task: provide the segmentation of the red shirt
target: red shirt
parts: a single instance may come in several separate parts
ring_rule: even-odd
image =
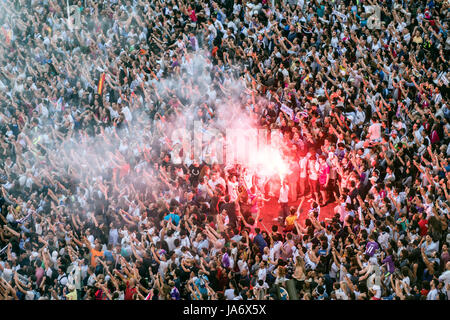
[[[229,280],[226,273],[223,272],[222,269],[219,269],[217,273],[218,285],[218,291],[223,291],[228,285],[228,280]]]
[[[433,130],[432,134],[431,135],[431,140],[430,138],[432,144],[439,142],[440,140],[439,136],[438,135],[436,130]]]
[[[197,22],[197,18],[194,10],[192,10],[190,15],[190,19],[194,22]]]
[[[131,288],[130,286],[129,288],[129,282],[127,282],[127,286],[125,291],[124,300],[134,300],[133,297],[137,292],[137,291],[136,287]]]
[[[421,219],[418,223],[420,229],[419,234],[421,236],[425,236],[427,234],[428,230],[428,220],[424,219]]]

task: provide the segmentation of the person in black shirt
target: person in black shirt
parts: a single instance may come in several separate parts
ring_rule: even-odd
[[[219,213],[219,208],[222,203],[224,203],[223,196],[222,198],[218,190],[216,189],[214,192],[214,194],[209,203],[210,205],[210,214],[215,216],[216,215]]]
[[[236,205],[235,203],[230,201],[230,196],[226,195],[224,199],[226,203],[221,204],[219,210],[221,213],[224,209],[225,210],[229,218],[229,225],[233,230],[237,225]]]
[[[168,152],[164,157],[161,164],[161,167],[164,167],[166,170],[170,168],[171,164],[171,156]]]
[[[195,161],[190,165],[188,169],[189,169],[190,182],[193,187],[195,187],[198,185],[199,177],[202,168],[197,160],[193,160]]]

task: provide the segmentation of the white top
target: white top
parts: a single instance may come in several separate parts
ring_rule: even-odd
[[[320,167],[319,163],[316,160],[312,159],[312,160],[310,159],[308,163],[309,173],[309,178],[312,180],[318,180],[318,174]]]
[[[300,171],[300,178],[306,178],[307,176],[307,171],[308,159],[305,157],[304,157],[299,161]]]
[[[373,141],[379,140],[381,137],[381,124],[379,123],[374,123],[369,127],[368,132],[370,136],[370,140]]]
[[[279,201],[282,203],[286,203],[290,200],[288,200],[289,190],[289,186],[287,185],[285,186],[281,186],[280,190],[280,194]]]
[[[228,192],[230,196],[230,201],[232,202],[236,201],[236,200],[238,196],[238,182],[234,182],[228,181]]]

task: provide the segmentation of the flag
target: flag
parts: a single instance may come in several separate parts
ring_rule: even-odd
[[[281,107],[281,111],[282,111],[288,115],[289,115],[290,119],[292,120],[294,117],[294,113],[292,109],[293,108],[290,108],[284,104],[282,104]]]
[[[12,36],[12,30],[8,29],[7,31],[4,27],[1,27],[2,32],[5,39],[6,44],[9,45],[10,45],[11,40]]]
[[[105,73],[102,73],[102,74],[99,81],[98,86],[98,94],[101,95],[103,90],[105,78]]]
[[[332,13],[335,15],[340,17],[343,21],[344,22],[348,21],[347,20],[347,16],[344,14],[338,11],[335,10],[334,9]]]
[[[12,38],[12,31],[10,28],[7,32],[6,41],[9,46]]]

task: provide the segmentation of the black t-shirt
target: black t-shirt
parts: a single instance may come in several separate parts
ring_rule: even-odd
[[[217,277],[217,270],[209,270],[209,274],[208,278],[210,282],[210,287],[215,291],[217,291],[219,289],[218,286],[219,285]]]
[[[191,270],[192,272],[192,267],[188,266],[185,266],[185,268],[189,271],[184,271],[181,267],[180,269],[181,273],[180,274],[180,278],[181,282],[184,282],[188,280],[190,276]]]
[[[275,121],[277,116],[277,112],[273,109],[266,108],[263,113],[263,117],[265,117],[269,122],[273,122]]]
[[[152,265],[153,259],[151,258],[143,258],[143,265],[148,268]]]
[[[170,168],[171,164],[170,160],[168,161],[163,160],[161,163],[161,166],[165,168],[167,170]]]
[[[22,267],[25,266],[31,265],[30,264],[30,260],[28,256],[25,257],[19,261],[19,262]]]
[[[188,169],[189,169],[189,172],[191,183],[195,181],[198,181],[199,176],[201,171],[201,167],[200,166],[196,166],[192,164],[191,164]]]
[[[54,284],[54,280],[57,279],[58,275],[59,275],[57,270],[55,268],[51,268],[52,273],[51,276],[52,277],[47,277],[47,272],[45,273],[46,279],[45,284],[48,286],[53,286]],[[47,271],[46,269],[45,271]]]
[[[215,215],[217,215],[219,213],[218,210],[218,202],[219,204],[220,197],[216,196],[213,196],[210,201],[210,214]]]
[[[229,202],[231,203],[225,203],[220,206],[220,212],[225,209],[230,219],[236,219],[236,207],[234,202]]]
[[[159,266],[159,265],[156,260],[152,259],[150,259],[150,266],[152,270],[152,273],[157,274]]]
[[[414,249],[413,249],[409,255],[409,257],[412,262],[416,262],[421,260],[421,252],[419,248],[418,247]]]
[[[249,288],[250,286],[250,279],[248,275],[244,277],[242,276],[240,276],[240,278],[239,282],[241,286]]]
[[[139,275],[143,278],[149,278],[150,273],[149,272],[149,267],[151,267],[151,262],[147,265],[143,262],[141,266],[138,269]],[[148,260],[150,259],[146,259],[144,260]],[[152,271],[153,273],[153,270]]]

